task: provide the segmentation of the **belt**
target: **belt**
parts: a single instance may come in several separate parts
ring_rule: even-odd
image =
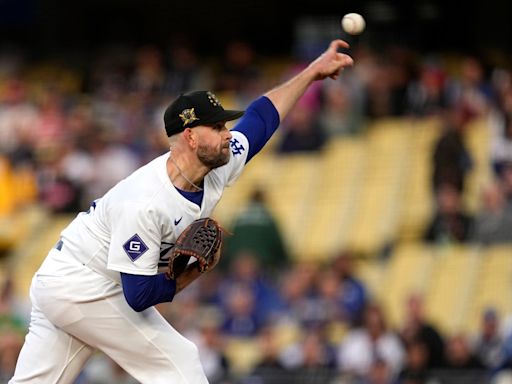
[[[63,246],[63,240],[61,239],[60,238],[56,244],[55,244],[53,248],[59,251],[61,251]]]

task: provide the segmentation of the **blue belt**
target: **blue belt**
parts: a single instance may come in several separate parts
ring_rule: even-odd
[[[55,244],[53,248],[59,251],[61,251],[63,246],[63,242],[62,239],[58,239],[60,240]]]

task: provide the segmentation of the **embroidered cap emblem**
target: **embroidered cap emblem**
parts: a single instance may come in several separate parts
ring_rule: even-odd
[[[200,119],[196,117],[195,113],[194,108],[189,108],[191,109],[187,109],[183,110],[181,114],[179,114],[179,116],[183,122],[183,126],[187,126],[186,125],[191,123],[194,121],[198,120]]]

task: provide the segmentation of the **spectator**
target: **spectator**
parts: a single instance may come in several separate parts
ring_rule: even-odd
[[[189,339],[195,343],[198,348],[201,363],[210,384],[217,384],[224,383],[229,377],[229,362],[224,352],[224,347],[223,338],[220,331],[222,323],[222,315],[216,307],[212,308],[206,307],[198,312],[197,325],[197,330],[186,335]]]
[[[95,135],[90,137],[87,150],[94,159],[94,169],[102,171],[96,171],[85,192],[85,199],[89,202],[93,201],[97,196],[101,196],[119,181],[135,170],[139,164],[138,157],[125,146],[118,142],[106,131],[100,131]]]
[[[428,226],[424,235],[424,239],[428,242],[433,243],[466,243],[470,238],[472,222],[472,217],[466,213],[462,206],[460,190],[451,184],[447,183],[439,187],[436,192],[436,210]]]
[[[362,384],[389,384],[394,382],[393,376],[389,366],[384,360],[378,359],[372,364],[369,374],[363,379]]]
[[[330,269],[324,269],[319,271],[315,284],[315,290],[313,299],[316,304],[317,310],[317,320],[318,324],[327,324],[331,322],[340,322],[346,324],[347,318],[343,303],[344,293],[342,287],[342,281],[334,270]]]
[[[435,326],[429,323],[425,315],[423,296],[418,293],[413,293],[407,298],[406,305],[406,311],[404,317],[404,321],[400,330],[400,335],[404,344],[413,355],[409,356],[416,361],[410,363],[414,365],[413,369],[416,370],[418,364],[417,360],[423,352],[425,353],[426,369],[439,368],[444,366],[444,341],[440,333]]]
[[[349,325],[355,326],[360,324],[367,300],[367,292],[363,283],[356,275],[354,269],[354,256],[348,251],[341,251],[334,260],[332,266],[333,270],[340,280],[341,284],[341,294],[339,298],[344,321]]]
[[[329,382],[335,375],[336,358],[335,352],[333,348],[324,337],[322,329],[318,328],[307,331],[301,341],[289,346],[281,353],[281,359],[286,367],[293,372],[293,383],[303,383],[307,384],[324,383]]]
[[[267,384],[281,384],[290,380],[291,374],[282,363],[280,359],[280,349],[277,342],[277,336],[274,329],[270,327],[265,327],[260,332],[258,336],[258,342],[261,353],[261,357],[251,372],[246,378],[242,379],[242,384],[262,383]]]
[[[322,130],[319,124],[318,118],[321,105],[321,85],[318,81],[310,87],[302,96],[294,107],[282,122],[282,135],[277,149],[280,153],[303,152],[313,152],[321,149],[324,144],[326,139],[326,135]],[[305,67],[302,65],[294,65],[286,71],[288,77],[294,75]]]
[[[231,298],[238,289],[247,290],[251,299],[249,301],[253,300],[258,304],[253,307],[252,314],[255,318],[258,324],[263,324],[270,320],[272,316],[276,315],[279,310],[282,306],[282,301],[277,290],[274,286],[273,281],[265,275],[260,260],[251,253],[246,252],[236,255],[229,272],[219,284],[216,298],[210,297],[213,301],[222,306],[227,308],[232,306],[226,298]],[[210,283],[205,289],[212,288],[211,280]]]
[[[504,339],[501,350],[500,357],[491,372],[492,376],[496,378],[496,382],[499,382],[498,378],[505,376],[505,377],[512,376],[512,333],[509,331],[504,334]],[[503,382],[505,383],[508,381],[504,380]]]
[[[0,153],[7,154],[11,159],[16,160],[25,159],[32,160],[35,141],[34,132],[34,127],[38,121],[39,117],[39,111],[35,106],[28,93],[28,84],[20,78],[13,77],[4,85],[5,89],[0,100]]]
[[[256,188],[253,192],[246,208],[235,218],[234,223],[231,229],[232,235],[227,237],[221,264],[225,268],[229,268],[230,264],[238,253],[252,253],[258,260],[259,264],[265,267],[265,269],[275,272],[282,267],[288,265],[290,261],[287,252],[279,226],[276,220],[267,205],[266,196],[263,190]]]
[[[322,318],[323,314],[318,312],[318,303],[315,296],[315,284],[318,278],[318,265],[309,262],[295,263],[290,270],[281,278],[280,294],[283,301],[283,305],[279,315],[279,320],[283,322],[288,322],[306,327],[318,324],[319,316]]]
[[[447,94],[450,105],[460,105],[469,113],[471,117],[482,116],[489,110],[489,107],[494,98],[493,91],[490,85],[486,80],[483,65],[479,58],[468,55],[461,60],[458,77],[454,77],[447,83]]]
[[[362,91],[359,84],[354,81],[346,80],[322,84],[322,105],[318,115],[318,121],[319,125],[328,138],[333,138],[339,136],[353,135],[361,132],[361,127],[363,123],[362,108]]]
[[[222,329],[223,333],[228,337],[245,338],[251,338],[257,335],[260,329],[263,325],[260,320],[257,314],[257,310],[253,291],[243,284],[233,284],[227,294],[226,302],[223,308],[225,314]]]
[[[484,188],[481,195],[481,200],[480,209],[475,217],[474,228],[472,238],[476,243],[486,245],[512,243],[512,231],[509,229],[512,228],[512,204],[506,202],[504,191],[500,183],[492,182]]]
[[[484,382],[488,377],[488,372],[483,364],[472,350],[468,339],[466,335],[462,333],[456,333],[447,339],[446,346],[446,370],[436,372],[436,377],[442,382],[457,384],[479,384]]]
[[[391,65],[386,60],[379,58],[374,58],[373,65],[370,67],[368,83],[366,85],[366,95],[365,99],[366,103],[365,108],[365,114],[371,118],[377,118],[389,116],[392,116],[394,111],[393,88],[393,82],[391,74]]]
[[[437,140],[433,152],[433,180],[432,184],[434,192],[444,185],[451,184],[461,193],[463,193],[465,184],[466,176],[472,168],[472,158],[470,153],[466,146],[464,136],[470,117],[467,110],[460,106],[455,106],[447,110],[443,125],[443,132]]]
[[[312,152],[320,150],[326,141],[326,136],[319,125],[315,111],[304,106],[300,103],[294,107],[283,122],[284,127],[279,148],[279,153],[306,152]]]
[[[397,335],[387,327],[383,312],[379,305],[372,303],[365,309],[363,326],[350,330],[339,346],[338,353],[338,366],[342,373],[354,375],[357,378],[365,377],[369,374],[371,369],[375,362],[380,360],[384,361],[389,368],[393,378],[396,378],[403,366],[405,357],[405,351]]]
[[[407,89],[406,104],[407,102],[407,111],[411,114],[419,117],[440,115],[446,106],[447,100],[446,101],[445,87],[446,75],[438,63],[432,62],[426,62],[421,65],[419,71],[418,78],[410,82]]]
[[[481,361],[486,368],[490,370],[496,368],[502,356],[503,345],[504,341],[500,332],[499,325],[499,318],[495,309],[491,308],[487,308],[482,312],[480,330],[473,343],[472,348],[475,352],[476,357]]]
[[[456,333],[447,339],[445,354],[446,354],[446,364],[447,368],[457,370],[483,370],[485,367],[479,358],[472,350],[468,339],[466,335],[462,333]]]
[[[419,339],[411,339],[406,344],[406,361],[403,369],[400,373],[397,382],[401,384],[421,384],[426,383],[430,375],[431,375],[429,367],[430,365],[429,360],[429,347],[424,342]]]
[[[491,161],[494,171],[499,176],[506,163],[512,163],[512,111],[504,114],[503,120],[495,130],[491,138],[491,147],[490,151]]]

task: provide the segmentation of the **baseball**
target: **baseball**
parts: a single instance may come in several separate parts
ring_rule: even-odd
[[[349,13],[342,17],[341,25],[343,30],[349,34],[353,35],[357,35],[363,32],[366,24],[364,18],[360,14],[356,13]]]

